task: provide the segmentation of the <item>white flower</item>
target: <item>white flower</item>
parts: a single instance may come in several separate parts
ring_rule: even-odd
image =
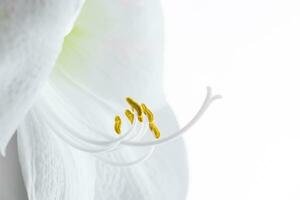
[[[162,85],[163,38],[160,0],[88,0],[84,2],[80,0],[27,0],[1,0],[0,5],[0,146],[3,155],[8,142],[16,130],[18,134],[18,145],[21,166],[29,200],[80,200],[105,199],[116,200],[180,200],[185,199],[187,184],[187,170],[184,143],[178,137],[197,121],[212,101],[220,97],[211,95],[210,88],[202,108],[188,125],[179,130],[175,117],[165,100]],[[133,124],[126,121],[126,117],[122,114],[127,105],[125,99],[128,95],[141,102],[145,102],[155,114],[155,122],[162,135],[157,141],[150,132],[146,115],[142,123],[135,116]],[[114,118],[117,114],[122,116],[122,130],[120,135],[114,134]]]

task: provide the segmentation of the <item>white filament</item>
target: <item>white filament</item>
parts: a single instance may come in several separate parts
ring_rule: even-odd
[[[81,151],[92,153],[101,153],[114,151],[120,148],[119,146],[120,142],[121,141],[115,142],[102,148],[96,147],[91,147],[83,146],[72,140],[68,137],[65,136],[65,131],[64,133],[55,125],[50,121],[52,120],[48,120],[47,122],[46,120],[46,126],[51,130],[61,139],[72,147]],[[127,167],[143,162],[149,158],[151,156],[155,149],[155,147],[150,147],[149,151],[148,151],[143,155],[135,160],[127,162],[117,162],[106,159],[105,159],[99,155],[96,155],[97,158],[103,162],[107,164],[119,167]],[[143,126],[142,130],[144,130],[141,132],[145,132],[145,128]],[[129,135],[130,130],[129,132],[128,130],[126,135]],[[124,135],[123,139],[126,138]]]
[[[98,138],[89,138],[80,133],[80,131],[70,125],[64,120],[60,120],[48,106],[43,106],[44,115],[50,115],[50,120],[46,120],[47,126],[60,138],[71,146],[79,150],[91,153],[97,153],[96,155],[98,159],[108,164],[121,167],[133,165],[147,160],[152,154],[155,148],[155,146],[169,142],[178,138],[190,129],[203,115],[211,103],[215,100],[222,97],[219,95],[212,95],[210,87],[207,87],[207,95],[201,107],[194,117],[182,128],[166,137],[153,141],[140,141],[148,130],[147,122],[144,121],[141,126],[137,126],[137,121],[135,118],[133,125],[126,132],[116,139],[112,139],[110,136],[108,141],[104,141]],[[119,150],[122,146],[137,147],[150,147],[148,152],[135,160],[127,162],[117,162],[105,159],[98,154],[99,153],[109,152]],[[112,111],[116,110],[109,102],[97,96],[92,92],[74,80],[62,70],[59,70],[61,73],[68,81],[94,100],[100,105],[110,109]],[[76,115],[72,115],[72,117],[79,121],[80,124],[84,124],[90,130],[107,138],[107,134],[95,129],[96,128],[91,126],[88,122],[75,117]],[[66,101],[58,97],[62,95],[56,95],[60,101]],[[46,111],[45,108],[49,108]],[[64,132],[60,131],[64,129]]]

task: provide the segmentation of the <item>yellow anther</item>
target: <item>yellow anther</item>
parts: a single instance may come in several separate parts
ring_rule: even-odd
[[[154,121],[154,115],[151,111],[145,104],[141,104],[141,106],[145,115],[147,116],[148,120],[150,123]]]
[[[126,100],[133,110],[137,111],[138,116],[138,120],[141,122],[143,121],[142,108],[140,105],[131,98],[129,97],[127,97]]]
[[[120,116],[116,116],[115,119],[115,123],[114,128],[116,133],[119,134],[121,133],[121,128],[122,122]]]
[[[125,109],[125,114],[130,122],[132,124],[134,120],[134,115],[131,111],[127,109],[126,111]]]
[[[149,123],[149,127],[150,129],[154,134],[156,139],[159,139],[160,137],[160,132],[158,128],[155,124],[156,123],[151,122],[153,123]]]

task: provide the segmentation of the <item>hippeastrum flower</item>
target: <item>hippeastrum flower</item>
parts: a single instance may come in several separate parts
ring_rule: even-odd
[[[209,88],[203,105],[196,115],[187,125],[180,129],[172,112],[165,99],[162,87],[163,33],[162,13],[159,0],[85,0],[26,0],[1,0],[0,6],[0,146],[3,156],[8,142],[17,129],[19,158],[29,200],[107,200],[180,200],[185,199],[187,184],[187,166],[184,143],[180,136],[190,128],[200,117],[212,101],[221,96],[212,96]]]

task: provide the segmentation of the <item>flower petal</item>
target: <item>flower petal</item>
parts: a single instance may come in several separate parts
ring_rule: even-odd
[[[37,112],[37,105],[29,112],[24,121],[18,130],[18,143],[20,162],[29,200],[67,200],[71,199],[74,200],[93,199],[94,195],[95,165],[95,158],[92,157],[86,154],[70,148],[52,133],[44,124],[45,120],[40,118],[39,112]]]
[[[160,0],[128,0],[112,1],[104,0],[100,1],[96,0],[91,0],[86,2],[76,22],[72,31],[66,38],[64,46],[57,63],[57,68],[63,70],[75,80],[90,89],[94,94],[99,95],[107,100],[120,103],[127,96],[131,96],[137,98],[141,101],[146,101],[156,106],[163,101],[162,81],[163,69],[163,24]]]
[[[4,0],[0,2],[0,149],[2,154],[4,154],[5,148],[9,140],[15,131],[18,125],[32,104],[39,88],[43,85],[49,74],[61,49],[61,47],[64,37],[70,30],[74,21],[77,16],[83,0],[68,0],[64,1],[48,0],[30,0],[26,1],[20,0]]]

